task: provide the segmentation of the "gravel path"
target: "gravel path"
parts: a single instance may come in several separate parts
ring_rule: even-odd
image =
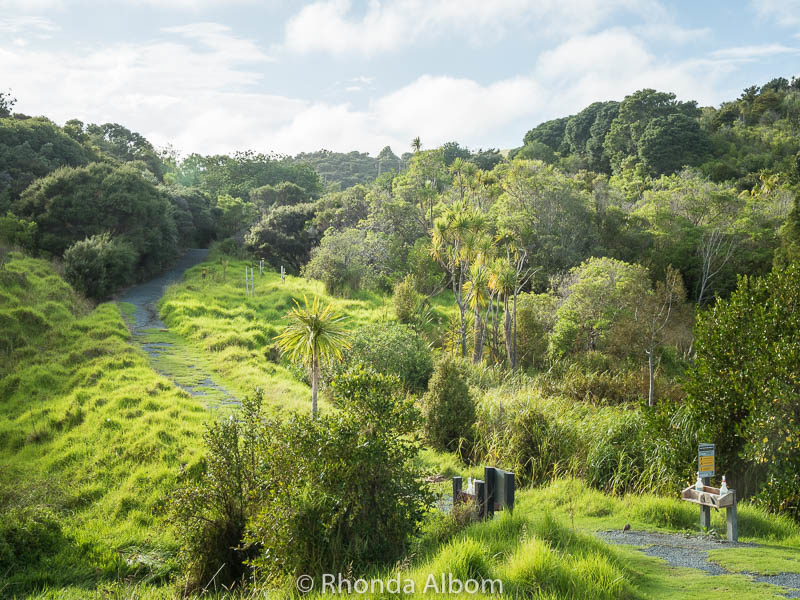
[[[202,362],[194,351],[183,344],[160,339],[167,330],[158,313],[157,305],[168,286],[179,281],[186,270],[206,260],[209,252],[205,249],[190,249],[180,258],[170,270],[156,278],[125,290],[117,300],[135,305],[133,320],[130,325],[134,338],[148,355],[155,370],[170,379],[173,383],[193,396],[207,397],[209,407],[230,404],[239,404],[238,400],[227,390],[214,380],[213,376],[202,367]]]
[[[733,574],[718,564],[709,560],[707,553],[711,550],[739,547],[754,547],[758,545],[717,539],[710,536],[685,534],[669,534],[650,532],[629,531],[625,532],[615,530],[596,532],[596,535],[608,543],[641,546],[640,550],[646,554],[663,559],[671,566],[692,568],[704,571],[711,576],[716,575]],[[800,598],[800,573],[783,573],[776,575],[766,575],[744,572],[739,574],[750,576],[756,581],[768,583],[785,588],[784,596],[788,598]]]

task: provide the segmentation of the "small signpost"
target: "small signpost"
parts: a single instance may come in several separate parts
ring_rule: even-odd
[[[698,449],[698,474],[705,486],[709,484],[709,479],[715,475],[715,448],[714,444],[706,443],[700,443]],[[710,506],[701,506],[701,528],[706,529],[710,527]]]
[[[698,475],[703,481],[703,487],[702,491],[692,485],[683,490],[681,494],[681,499],[700,505],[701,510],[700,519],[701,528],[706,529],[710,528],[711,514],[711,507],[718,511],[721,507],[726,509],[727,533],[727,540],[734,542],[738,541],[738,528],[736,499],[735,490],[729,488],[726,494],[722,494],[720,489],[708,485],[710,477],[715,476],[715,445],[708,443],[700,443],[698,449]]]
[[[281,272],[280,270],[281,275],[281,279],[282,283],[284,283],[286,274],[285,269],[283,265],[281,265]]]

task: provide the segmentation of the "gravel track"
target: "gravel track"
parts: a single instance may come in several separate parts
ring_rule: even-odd
[[[165,325],[158,315],[157,305],[168,286],[181,280],[186,270],[206,260],[209,252],[207,249],[189,249],[167,272],[147,282],[128,288],[116,299],[120,302],[126,302],[134,305],[135,311],[130,325],[135,340],[148,355],[155,370],[170,379],[173,383],[193,396],[208,397],[209,407],[230,404],[239,404],[238,400],[223,386],[216,382],[212,374],[205,372],[191,352],[181,345],[163,341],[152,341],[148,335],[154,331],[166,331]],[[188,380],[185,374],[178,375],[178,370],[192,373]]]
[[[783,595],[788,598],[800,598],[800,573],[783,573],[775,575],[764,575],[747,572],[735,573],[727,570],[718,564],[708,559],[708,551],[738,547],[756,547],[757,544],[730,542],[703,535],[677,534],[631,531],[625,532],[614,530],[595,532],[598,537],[609,543],[639,546],[643,553],[663,559],[671,566],[692,568],[704,571],[710,576],[730,574],[738,574],[750,576],[756,581],[772,584],[786,589]]]

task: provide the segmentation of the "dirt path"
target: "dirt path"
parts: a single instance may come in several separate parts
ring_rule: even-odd
[[[698,535],[629,531],[602,531],[595,534],[608,543],[637,546],[644,554],[664,559],[670,566],[692,568],[704,571],[709,575],[741,574],[752,577],[754,581],[772,584],[786,589],[784,596],[788,598],[800,598],[800,573],[782,573],[775,575],[764,575],[756,573],[735,573],[727,570],[720,565],[710,560],[708,556],[708,551],[739,547],[757,547],[758,544],[734,543]]]
[[[155,279],[129,288],[117,300],[121,303],[127,303],[133,306],[133,312],[124,310],[134,339],[148,355],[155,370],[169,379],[179,387],[193,396],[206,398],[208,408],[240,403],[223,385],[215,380],[203,357],[176,334],[169,331],[159,317],[157,305],[169,285],[179,281],[186,270],[206,260],[209,251],[204,249],[189,249],[170,270]]]

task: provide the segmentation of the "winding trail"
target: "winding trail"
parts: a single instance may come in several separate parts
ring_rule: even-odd
[[[170,270],[149,281],[129,288],[116,300],[120,303],[127,303],[133,306],[132,312],[123,309],[134,340],[147,354],[154,369],[192,396],[205,398],[209,409],[227,405],[239,404],[239,400],[217,381],[207,365],[207,360],[196,350],[192,348],[178,335],[168,330],[159,316],[157,305],[169,285],[179,282],[186,270],[205,261],[208,256],[208,249],[189,249]]]

